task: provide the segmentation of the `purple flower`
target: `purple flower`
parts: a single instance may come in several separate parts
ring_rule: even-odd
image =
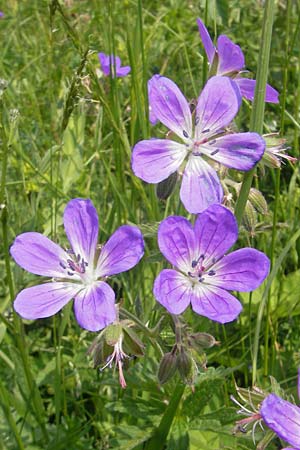
[[[111,73],[111,69],[112,71],[112,77],[123,77],[127,75],[131,71],[131,67],[129,66],[125,66],[121,67],[121,61],[119,57],[117,56],[111,55],[107,55],[103,53],[98,53],[98,55],[102,70],[105,76],[109,76]]]
[[[221,202],[223,197],[223,191],[215,170],[206,160],[211,159],[228,167],[244,171],[250,170],[262,157],[266,144],[260,135],[251,132],[231,134],[224,134],[224,128],[228,126],[237,113],[241,102],[241,97],[237,86],[230,78],[217,76],[209,79],[199,97],[195,112],[195,126],[193,127],[189,104],[176,84],[168,78],[154,75],[150,81],[150,96],[151,114],[177,135],[184,143],[166,139],[153,139],[140,141],[134,147],[132,157],[132,169],[136,176],[149,183],[159,183],[178,170],[187,157],[187,162],[184,169],[180,195],[181,200],[188,211],[192,213],[199,213],[211,204]]]
[[[173,265],[175,269],[164,269],[155,280],[153,293],[157,300],[172,314],[181,314],[190,304],[195,312],[217,322],[224,323],[234,320],[239,314],[242,308],[240,302],[226,291],[252,291],[260,285],[269,273],[269,259],[263,253],[251,248],[245,248],[237,250],[227,255],[223,256],[236,241],[238,236],[238,227],[234,215],[226,208],[215,203],[197,217],[194,226],[185,218],[178,216],[170,216],[162,222],[158,231],[158,243],[160,250],[167,260]]]
[[[273,431],[282,439],[292,445],[294,450],[300,450],[300,408],[297,406],[281,398],[275,394],[271,394],[266,397],[262,403],[260,411],[262,417],[267,426]]]
[[[204,24],[199,18],[197,22],[201,39],[210,65],[211,67],[216,65],[216,73],[214,70],[214,74],[223,76],[224,75],[231,77],[238,86],[241,92],[241,95],[247,99],[253,101],[255,92],[256,80],[244,78],[241,78],[240,76],[245,65],[244,55],[240,47],[232,42],[226,35],[220,35],[218,38],[216,48],[214,45],[209,34],[207,29]],[[266,89],[265,102],[278,103],[279,101],[278,97],[279,93],[274,88],[267,84]]]
[[[32,232],[23,233],[16,238],[11,248],[11,254],[15,261],[24,269],[35,274],[53,278],[53,281],[24,289],[17,296],[14,303],[14,308],[20,316],[26,319],[34,319],[48,317],[54,315],[73,298],[76,318],[80,326],[91,331],[98,331],[116,320],[116,316],[114,291],[103,279],[109,276],[129,270],[137,264],[143,255],[144,249],[142,234],[137,227],[124,225],[118,228],[101,249],[100,254],[97,246],[98,236],[98,216],[95,208],[90,200],[80,199],[73,199],[66,206],[63,219],[66,233],[72,250],[65,250],[40,233]]]
[[[4,14],[1,10],[0,12],[0,18],[3,18],[4,16]]]

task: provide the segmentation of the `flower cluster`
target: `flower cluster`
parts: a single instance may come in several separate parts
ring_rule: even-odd
[[[243,97],[253,101],[256,81],[242,77],[245,62],[241,48],[222,34],[214,45],[203,22],[198,18],[199,31],[210,66],[209,78],[198,98],[194,112],[177,85],[167,77],[155,75],[148,82],[150,120],[152,124],[159,122],[168,129],[168,138],[145,139],[136,143],[133,149],[131,162],[133,173],[145,182],[157,184],[174,175],[182,175],[180,198],[187,212],[197,215],[190,221],[181,216],[170,216],[161,221],[158,231],[158,247],[172,267],[161,270],[153,283],[154,298],[173,316],[181,315],[190,305],[194,312],[216,322],[225,323],[235,320],[243,309],[241,303],[230,291],[250,292],[260,286],[269,273],[270,261],[264,253],[248,247],[228,252],[238,239],[238,227],[234,214],[222,204],[224,195],[222,184],[217,173],[221,166],[243,172],[253,169],[265,153],[266,143],[263,137],[253,132],[233,132],[232,122],[238,113]],[[123,370],[123,360],[130,354],[139,356],[143,354],[143,344],[131,330],[126,320],[120,322],[115,303],[115,293],[107,282],[108,278],[131,269],[139,262],[144,253],[144,241],[141,231],[136,226],[122,225],[112,235],[104,245],[98,246],[98,215],[91,200],[77,198],[70,201],[65,208],[63,219],[65,231],[70,244],[66,250],[39,232],[29,232],[18,235],[11,247],[11,255],[22,268],[34,274],[50,278],[48,282],[24,289],[15,297],[14,308],[21,317],[31,320],[53,316],[73,298],[76,319],[81,327],[92,332],[103,330],[90,350],[96,367],[101,360],[102,368],[114,365],[118,368],[121,387],[126,386]],[[299,408],[271,394],[263,401],[259,417],[282,438],[299,448],[299,428],[290,426],[295,432],[295,439],[286,439],[284,416],[299,422]],[[193,360],[186,351],[178,333],[173,351],[164,355],[160,368],[160,378],[165,382],[177,369],[184,380],[193,379],[190,375]],[[103,74],[112,78],[127,76],[131,70],[130,66],[122,66],[119,56],[98,53]],[[215,339],[206,333],[191,333],[186,340],[192,349],[192,340]],[[278,103],[278,92],[267,84],[265,101]],[[273,157],[283,157],[281,147]]]

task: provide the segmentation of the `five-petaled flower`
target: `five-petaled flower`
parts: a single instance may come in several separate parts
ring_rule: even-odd
[[[152,113],[167,127],[183,140],[183,143],[167,139],[153,139],[140,141],[135,145],[132,155],[132,169],[136,176],[149,183],[159,183],[178,170],[186,158],[188,159],[183,173],[180,197],[186,209],[192,213],[199,213],[213,203],[221,203],[223,196],[223,190],[215,170],[205,159],[211,159],[228,167],[244,171],[250,170],[262,157],[265,147],[265,142],[261,136],[254,132],[224,134],[224,128],[228,126],[239,110],[241,99],[239,91],[235,83],[228,77],[212,77],[205,86],[199,97],[195,112],[195,126],[193,130],[191,110],[188,103],[176,84],[168,78],[155,75],[150,81],[149,99]]]
[[[256,80],[244,78],[241,77],[245,63],[244,55],[240,47],[232,42],[226,35],[220,35],[217,40],[217,44],[215,48],[207,29],[204,24],[199,18],[197,22],[201,39],[211,68],[213,68],[213,75],[230,76],[239,87],[242,96],[249,100],[253,101],[255,92]],[[279,103],[278,93],[274,88],[267,84],[266,87],[265,102],[276,103]]]
[[[294,447],[286,448],[282,450],[300,450],[300,407],[293,404],[272,393],[267,396],[263,401],[260,409],[260,413],[266,425],[282,439]]]
[[[76,318],[80,326],[91,331],[98,331],[116,320],[115,295],[111,287],[103,280],[110,276],[129,270],[137,264],[143,255],[144,251],[144,244],[142,234],[137,227],[124,225],[118,228],[101,249],[100,254],[97,247],[98,237],[98,215],[90,199],[73,199],[66,206],[63,219],[66,233],[71,246],[71,250],[65,250],[42,234],[35,232],[28,232],[17,236],[11,248],[11,254],[15,261],[24,269],[35,274],[53,278],[53,281],[24,289],[17,296],[14,303],[14,308],[20,316],[26,319],[34,319],[48,317],[54,315],[73,298]]]
[[[121,61],[119,57],[117,56],[111,55],[107,55],[103,53],[99,52],[98,55],[101,66],[103,73],[105,76],[109,76],[111,74],[112,78],[119,77],[124,77],[128,75],[131,70],[131,66],[125,66],[121,67]]]
[[[226,208],[218,204],[214,204],[197,216],[194,226],[185,218],[178,216],[171,216],[162,221],[158,231],[158,243],[160,250],[167,260],[173,265],[175,269],[164,269],[157,277],[154,284],[154,296],[171,314],[181,314],[190,304],[195,312],[217,322],[224,323],[234,320],[239,314],[242,308],[240,302],[227,291],[252,291],[260,285],[269,273],[269,260],[265,254],[252,248],[245,248],[234,251],[227,255],[223,256],[236,241],[238,236],[238,228],[234,215]]]

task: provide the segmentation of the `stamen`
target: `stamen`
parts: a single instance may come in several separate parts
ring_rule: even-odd
[[[216,143],[216,139],[214,139],[210,141],[207,143],[210,145],[212,145]]]
[[[213,276],[217,273],[213,270],[210,270],[208,273],[209,276]]]
[[[212,151],[210,155],[212,156],[218,153],[219,151],[219,149],[214,150],[213,153]]]
[[[59,264],[63,269],[66,269],[67,267],[64,263],[60,261]]]
[[[206,129],[202,131],[202,133],[206,133],[210,132],[210,129]]]
[[[186,138],[190,137],[189,136],[186,130],[183,130],[183,136]]]

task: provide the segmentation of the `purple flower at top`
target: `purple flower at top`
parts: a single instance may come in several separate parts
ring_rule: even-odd
[[[131,66],[125,66],[121,67],[121,61],[119,57],[117,56],[111,55],[107,55],[103,53],[99,52],[98,55],[102,70],[105,76],[109,76],[111,73],[111,69],[112,71],[112,77],[126,77],[131,70]]]
[[[287,401],[272,393],[267,396],[263,401],[260,409],[260,413],[266,425],[279,436],[279,437],[293,446],[282,450],[300,450],[300,408],[297,406]]]
[[[265,254],[252,248],[243,248],[226,255],[225,254],[236,241],[238,236],[238,227],[234,215],[226,208],[221,205],[214,204],[197,216],[194,226],[184,217],[176,216],[167,217],[160,225],[158,232],[158,244],[161,252],[174,268],[162,270],[154,282],[154,297],[172,314],[181,314],[190,304],[195,312],[217,322],[224,323],[234,320],[240,313],[242,306],[238,300],[228,292],[232,290],[246,292],[256,289],[263,281],[269,273],[270,262]]]
[[[209,62],[210,66],[216,67],[216,71],[214,71],[214,75],[228,76],[232,78],[239,88],[242,96],[249,100],[253,101],[255,92],[256,80],[244,78],[240,76],[245,65],[244,55],[240,47],[232,42],[226,35],[220,35],[218,38],[216,48],[214,45],[209,34],[207,29],[204,24],[199,18],[197,22],[201,39]],[[274,88],[267,84],[266,89],[265,102],[278,103],[279,101],[278,97],[279,93]]]
[[[159,183],[167,178],[181,167],[185,159],[187,160],[183,173],[180,197],[186,209],[192,213],[199,213],[211,204],[221,202],[223,197],[223,191],[215,170],[206,160],[211,160],[237,170],[248,171],[261,159],[265,148],[265,142],[261,136],[252,132],[229,134],[224,134],[224,130],[231,122],[239,110],[241,99],[238,87],[230,78],[217,76],[210,78],[199,96],[195,112],[195,124],[193,128],[192,115],[187,101],[178,87],[172,80],[155,74],[149,82],[150,86],[149,92],[152,117],[155,117],[180,138],[183,143],[167,139],[153,139],[140,141],[135,145],[132,155],[132,169],[136,176],[149,183]]]
[[[1,10],[0,12],[0,18],[3,18],[4,16],[4,14]]]
[[[111,287],[104,281],[108,277],[129,270],[137,264],[143,255],[144,251],[144,244],[142,234],[137,227],[124,225],[118,228],[102,248],[100,252],[97,246],[98,238],[98,215],[90,199],[73,199],[66,206],[63,219],[66,233],[71,246],[70,250],[65,250],[42,234],[35,232],[27,232],[17,236],[10,250],[13,258],[22,268],[32,273],[52,278],[53,281],[24,289],[17,296],[14,303],[14,308],[19,315],[26,319],[35,319],[47,317],[54,315],[73,298],[76,319],[81,327],[91,331],[98,331],[116,320],[115,295]]]

